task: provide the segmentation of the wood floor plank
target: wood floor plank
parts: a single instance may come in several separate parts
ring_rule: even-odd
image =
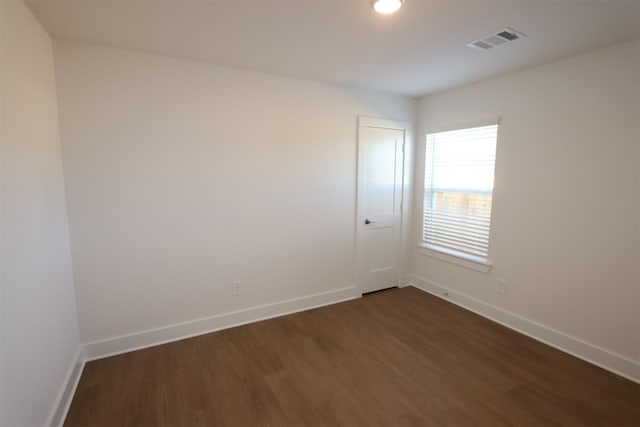
[[[486,426],[640,426],[640,386],[412,287],[370,294],[363,298],[90,362],[86,365],[65,422],[65,426]]]

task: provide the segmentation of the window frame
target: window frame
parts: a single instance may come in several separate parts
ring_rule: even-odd
[[[424,218],[425,214],[424,207],[426,192],[425,194],[424,182],[426,170],[426,157],[427,135],[436,133],[466,129],[478,127],[497,125],[499,131],[500,117],[467,122],[451,124],[427,128],[423,135],[423,139],[421,143],[422,151],[422,165],[419,182],[420,188],[420,199],[421,203],[417,206],[420,211],[420,215],[418,247],[418,253],[422,255],[427,256],[483,273],[488,273],[493,265],[490,259],[491,243],[491,231],[488,241],[489,245],[486,258],[444,247],[433,245],[428,243],[423,240],[424,232]],[[493,219],[493,195],[494,191],[492,189],[492,202],[491,219]]]

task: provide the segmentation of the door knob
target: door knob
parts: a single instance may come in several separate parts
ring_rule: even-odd
[[[375,223],[377,222],[375,221],[370,221],[369,219],[365,219],[364,223],[368,225],[368,224]]]

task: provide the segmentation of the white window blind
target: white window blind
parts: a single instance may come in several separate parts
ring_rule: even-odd
[[[498,125],[493,125],[427,134],[425,161],[423,234],[423,242],[431,246],[443,248],[485,258],[488,254],[495,161],[497,133]]]

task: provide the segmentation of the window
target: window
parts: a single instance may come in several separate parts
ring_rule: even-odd
[[[497,133],[498,124],[453,130],[427,134],[426,139],[422,246],[428,249],[488,266],[488,256]]]

